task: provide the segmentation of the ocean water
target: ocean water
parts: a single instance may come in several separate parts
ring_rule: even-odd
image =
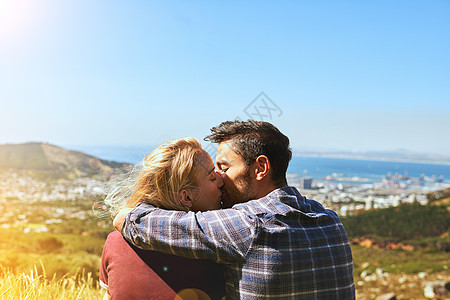
[[[288,170],[288,174],[295,174],[299,177],[311,177],[315,180],[322,180],[325,176],[354,177],[366,178],[373,182],[381,181],[389,172],[392,175],[398,174],[403,175],[407,174],[411,178],[418,178],[422,176],[429,178],[443,176],[445,182],[450,182],[450,165],[420,163],[364,160],[333,158],[294,156],[291,161]],[[157,146],[89,146],[65,145],[66,148],[79,151],[107,160],[111,160],[121,162],[136,163],[142,160],[144,156],[152,151]]]
[[[119,162],[123,162],[130,163],[134,164],[139,162],[157,146],[153,145],[131,146],[103,146],[81,145],[62,145],[62,147],[72,150],[79,151],[83,152],[101,159],[114,161]]]
[[[423,176],[431,178],[443,176],[446,180],[450,179],[450,165],[430,164],[424,163],[402,162],[364,160],[332,158],[316,157],[305,157],[297,156],[292,158],[290,165],[287,172],[297,174],[303,177],[311,177],[314,179],[321,179],[326,176],[335,176],[339,173],[341,177],[358,177],[372,179],[381,179],[389,173],[394,176],[397,172],[400,175],[407,175],[413,178],[419,178]]]

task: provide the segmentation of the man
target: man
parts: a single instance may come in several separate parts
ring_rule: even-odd
[[[211,129],[212,133],[207,139],[219,143],[216,165],[223,178],[222,199],[225,209],[198,213],[161,210],[142,202],[126,216],[122,231],[124,237],[140,248],[155,250],[191,258],[210,259],[224,265],[227,299],[355,299],[355,290],[352,272],[352,256],[347,236],[342,224],[335,212],[323,208],[318,202],[305,198],[293,187],[287,186],[286,173],[291,154],[289,139],[270,123],[253,121],[242,122],[236,121],[223,123]],[[115,226],[120,230],[123,217],[115,218]]]

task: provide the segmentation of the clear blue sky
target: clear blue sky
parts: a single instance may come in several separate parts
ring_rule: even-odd
[[[402,148],[422,152],[450,153],[450,1],[230,1],[224,2],[192,1],[0,0],[0,143],[15,143],[29,141],[42,141],[56,144],[115,145],[157,144],[176,137],[191,136],[201,139],[209,133],[209,128],[225,120],[237,118],[246,119],[245,107],[258,108],[258,102],[251,103],[262,91],[279,107],[270,120],[290,137],[293,146],[300,149],[389,150]]]

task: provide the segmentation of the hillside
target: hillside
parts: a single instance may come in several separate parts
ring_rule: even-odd
[[[418,238],[433,237],[439,236],[446,233],[450,227],[450,215],[446,206],[429,205],[423,206],[419,204],[404,204],[400,206],[370,211],[343,218],[343,223],[345,224],[347,232],[350,237],[375,236],[382,238],[384,240],[392,240],[401,241]]]
[[[19,171],[23,171],[34,177],[42,179],[56,179],[61,178],[72,179],[81,176],[91,176],[101,174],[109,174],[115,169],[121,169],[126,168],[129,164],[103,160],[81,152],[66,149],[50,144],[32,142],[34,143],[14,144],[10,144],[0,145],[0,169],[13,169]]]
[[[385,248],[400,248],[406,250],[410,250],[424,248],[437,250],[446,252],[450,252],[450,206],[446,205],[441,205],[440,198],[437,199],[429,205],[423,206],[419,204],[404,204],[400,206],[370,211],[342,218],[342,221],[351,240],[355,244]],[[445,197],[448,190],[440,191],[439,196]]]

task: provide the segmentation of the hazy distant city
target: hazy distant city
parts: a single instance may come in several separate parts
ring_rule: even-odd
[[[406,173],[402,174],[396,173],[387,173],[382,180],[377,181],[372,178],[356,177],[358,176],[348,177],[343,173],[332,173],[319,179],[314,179],[308,175],[288,173],[288,184],[295,186],[306,196],[316,199],[326,207],[333,209],[343,216],[349,215],[365,210],[397,206],[403,203],[419,203],[424,206],[428,202],[426,194],[431,191],[438,190],[450,187],[450,181],[442,176],[429,176],[411,177]],[[68,201],[90,198],[100,199],[104,196],[107,183],[111,178],[110,176],[97,176],[91,177],[82,174],[79,178],[74,180],[44,181],[34,179],[25,172],[10,170],[1,170],[0,175],[0,204],[6,206],[12,201],[25,203]],[[47,224],[62,222],[59,217],[85,219],[87,213],[83,210],[76,211],[60,208],[59,211],[55,211],[51,219],[46,220]],[[21,212],[16,219],[16,212],[10,211],[0,218],[0,222],[4,228],[27,222],[27,217]],[[29,227],[23,230],[30,231],[43,232],[47,231],[45,225],[37,228]]]

